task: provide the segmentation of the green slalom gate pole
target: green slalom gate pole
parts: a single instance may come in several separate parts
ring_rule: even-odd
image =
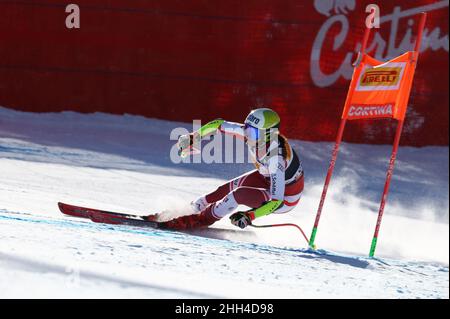
[[[309,243],[309,247],[315,250],[316,248],[316,247],[315,243],[314,243],[317,231],[317,227],[313,227],[312,233],[311,234]]]

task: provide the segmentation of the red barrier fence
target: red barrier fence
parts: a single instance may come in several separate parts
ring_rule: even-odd
[[[81,9],[81,29],[66,29],[66,5],[71,2],[51,0],[0,0],[0,105],[21,110],[41,112],[68,110],[92,112],[128,113],[178,121],[207,120],[220,117],[240,122],[252,107],[266,106],[275,108],[282,117],[282,129],[289,137],[315,141],[334,140],[347,90],[362,31],[366,5],[373,1],[339,0],[314,0],[309,1],[287,0],[156,0],[152,1],[134,0],[73,0]],[[416,73],[401,144],[417,146],[432,145],[448,145],[448,110],[449,106],[448,81],[448,0],[377,1],[381,11],[381,30],[369,39],[367,52],[378,59],[386,60],[413,48],[418,12],[428,12],[428,20],[424,35],[420,61]],[[375,120],[351,123],[344,134],[344,141],[391,144],[395,133],[395,123]]]

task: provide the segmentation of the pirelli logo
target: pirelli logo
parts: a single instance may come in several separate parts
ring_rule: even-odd
[[[381,67],[366,67],[361,73],[356,90],[357,91],[368,91],[391,90],[395,90],[399,88],[402,78],[405,66],[405,63],[390,63],[385,66]]]
[[[374,85],[390,86],[397,85],[400,76],[401,68],[379,68],[381,69],[370,70],[370,69],[365,72],[361,78],[360,86],[376,86]]]

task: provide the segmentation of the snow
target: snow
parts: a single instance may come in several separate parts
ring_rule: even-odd
[[[226,180],[252,169],[251,164],[175,164],[170,161],[170,151],[174,142],[169,139],[170,131],[178,126],[189,129],[189,124],[171,122],[126,115],[62,113],[32,114],[0,107],[0,297],[53,298],[223,298],[449,298],[448,272],[449,230],[448,147],[400,148],[378,243],[376,258],[367,258],[374,227],[391,146],[343,144],[325,205],[316,241],[319,251],[309,251],[298,230],[292,228],[248,229],[240,230],[232,226],[226,218],[207,230],[192,234],[96,224],[86,220],[67,217],[59,213],[56,203],[60,201],[91,207],[141,214],[168,209],[174,213],[185,213],[192,199],[215,188]],[[300,205],[288,214],[270,216],[257,220],[258,224],[295,222],[310,234],[333,144],[293,141],[294,148],[299,151],[306,172],[304,193]]]

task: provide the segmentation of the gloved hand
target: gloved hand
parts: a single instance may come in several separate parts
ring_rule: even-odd
[[[198,134],[194,133],[190,133],[190,134],[181,135],[178,140],[177,147],[178,145],[178,154],[183,157],[187,155],[189,153],[188,151],[194,144],[195,143],[199,143],[200,141],[200,137]]]
[[[254,218],[254,216],[251,211],[246,211],[248,212],[237,212],[231,215],[230,218],[232,224],[243,229],[249,225],[251,225],[252,221]]]

